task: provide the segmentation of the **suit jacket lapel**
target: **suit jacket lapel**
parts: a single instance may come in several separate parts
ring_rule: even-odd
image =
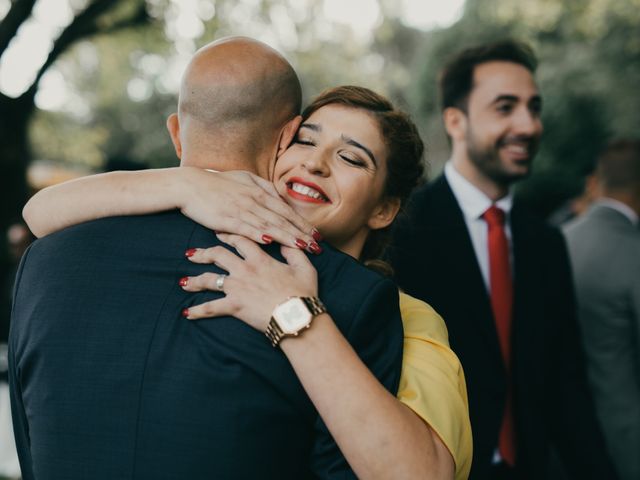
[[[434,251],[433,255],[438,255],[438,251],[447,252],[452,252],[450,256],[442,259],[450,263],[442,271],[449,270],[455,290],[462,304],[473,308],[468,308],[468,324],[476,328],[490,350],[495,353],[496,359],[499,363],[503,364],[494,320],[489,297],[475,253],[463,214],[448,183],[443,175],[433,183],[434,193],[440,204],[432,210],[436,212],[432,218],[433,226],[440,231],[435,237],[439,243]]]
[[[531,349],[543,345],[544,330],[545,326],[543,309],[544,299],[540,298],[541,287],[545,281],[541,264],[543,260],[536,255],[543,254],[537,246],[536,230],[531,228],[530,220],[524,212],[516,205],[511,214],[511,223],[514,263],[514,306],[512,334],[512,341],[514,345],[514,369],[525,370],[531,380],[535,372],[541,371],[539,367],[526,363],[538,357],[531,355]]]

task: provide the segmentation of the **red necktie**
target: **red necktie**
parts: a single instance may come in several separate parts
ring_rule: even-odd
[[[493,205],[482,215],[488,225],[488,241],[491,302],[500,346],[507,374],[507,394],[503,419],[499,437],[499,452],[503,460],[510,465],[515,465],[516,451],[516,442],[513,415],[513,400],[512,396],[510,364],[511,358],[511,328],[513,297],[513,289],[511,275],[509,246],[504,227],[505,212]]]

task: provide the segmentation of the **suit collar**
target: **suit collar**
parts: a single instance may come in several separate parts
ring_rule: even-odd
[[[464,215],[448,182],[444,173],[430,185],[436,204],[431,206],[432,218],[425,220],[431,223],[430,228],[435,230],[433,239],[435,251],[449,252],[441,259],[448,264],[444,267],[455,281],[451,283],[459,293],[465,314],[471,319],[470,324],[476,328],[484,340],[498,365],[503,365],[496,329],[489,297],[464,218]]]
[[[464,218],[463,214],[445,177],[442,174],[429,184],[424,186],[414,197],[410,209],[415,209],[413,213],[419,217],[421,226],[429,230],[447,228],[460,228],[465,226]],[[434,198],[437,206],[432,206],[428,197]]]
[[[445,165],[444,174],[451,189],[464,216],[469,220],[477,220],[494,202],[483,192],[456,170],[451,161]],[[513,203],[513,195],[510,191],[506,196],[494,203],[509,216]]]
[[[462,212],[448,183],[446,178],[443,174],[431,185],[439,207],[447,212],[447,223],[452,226],[440,235],[442,251],[454,252],[455,258],[449,267],[451,275],[456,278],[456,289],[466,305],[473,306],[473,310],[466,313],[474,320],[470,324],[476,327],[484,339],[497,364],[504,365],[501,354],[489,296],[484,284]],[[540,224],[523,206],[516,203],[512,209],[510,218],[513,237],[514,275],[513,345],[527,345],[529,341],[537,341],[541,331],[539,323],[531,318],[539,313],[539,291],[535,286],[544,284],[544,280],[541,276],[539,256],[531,254],[538,249]],[[528,351],[528,348],[514,348],[514,362],[517,356],[523,354],[520,350]]]
[[[598,216],[600,211],[604,215],[611,216],[612,211],[618,213],[614,216],[623,216],[634,226],[638,226],[639,218],[635,211],[622,202],[608,197],[604,197],[594,202],[593,206],[589,210]]]

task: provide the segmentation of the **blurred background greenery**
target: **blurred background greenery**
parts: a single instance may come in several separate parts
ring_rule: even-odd
[[[544,98],[545,137],[534,175],[520,190],[545,213],[579,189],[582,173],[589,168],[595,152],[610,136],[632,136],[640,133],[640,94],[640,0],[472,0],[453,2],[422,1],[412,8],[400,0],[288,0],[0,0],[0,95],[0,165],[2,201],[1,228],[18,219],[20,207],[32,189],[77,174],[109,168],[175,165],[176,160],[164,127],[165,116],[173,110],[180,73],[197,46],[228,34],[247,34],[263,40],[285,53],[301,75],[307,99],[328,86],[349,83],[364,85],[385,93],[413,114],[428,145],[427,159],[432,173],[439,171],[449,151],[441,125],[436,92],[436,76],[441,63],[453,51],[477,42],[511,35],[532,43],[542,60],[538,75]],[[444,27],[428,21],[430,8],[435,14],[444,2],[459,9]],[[32,71],[19,72],[15,65],[33,64]],[[41,31],[29,41],[29,30]],[[417,28],[416,17],[424,19]]]
[[[589,169],[595,153],[611,136],[637,136],[640,131],[640,27],[640,0],[444,0],[440,1],[380,0],[57,0],[0,0],[0,233],[20,218],[21,207],[34,189],[71,177],[105,169],[136,168],[176,165],[176,160],[163,124],[174,108],[180,75],[191,54],[201,45],[227,34],[246,34],[263,40],[285,53],[301,75],[307,100],[325,87],[348,83],[365,85],[388,95],[415,116],[427,144],[427,160],[432,175],[438,172],[449,154],[440,119],[436,86],[438,69],[448,54],[473,43],[511,35],[532,43],[541,60],[538,76],[544,98],[545,137],[532,178],[520,186],[520,192],[544,215],[580,190],[583,174]]]

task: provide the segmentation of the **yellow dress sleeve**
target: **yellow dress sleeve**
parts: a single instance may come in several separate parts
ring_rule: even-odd
[[[456,467],[455,480],[468,479],[472,456],[472,442],[466,386],[463,370],[458,358],[449,346],[447,329],[443,320],[427,303],[400,292],[400,307],[404,330],[404,349],[402,370],[398,395],[398,399],[410,408],[428,424],[437,434],[451,453]]]

